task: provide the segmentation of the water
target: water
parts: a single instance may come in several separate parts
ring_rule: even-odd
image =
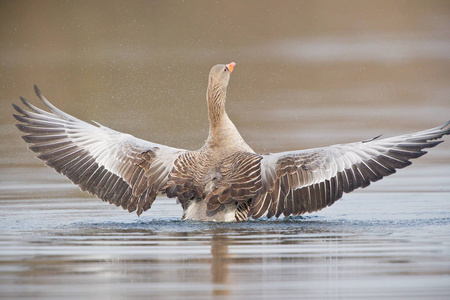
[[[44,186],[21,174],[47,173],[45,169],[11,169],[3,172],[0,215],[2,222],[0,280],[3,297],[82,298],[87,297],[138,298],[150,296],[157,298],[188,297],[198,299],[207,299],[214,295],[227,299],[296,297],[321,298],[379,298],[384,297],[445,299],[449,295],[450,245],[450,207],[449,168],[436,167],[418,168],[404,176],[392,177],[390,183],[403,184],[399,191],[381,183],[373,186],[374,192],[364,191],[348,195],[332,207],[312,215],[278,220],[263,220],[230,224],[179,221],[181,210],[172,200],[158,199],[149,213],[140,218],[85,196],[55,174],[50,173]],[[419,185],[414,177],[421,175],[436,183],[430,186],[426,181]],[[17,181],[21,181],[19,192]]]
[[[93,4],[40,2],[1,3],[0,63],[0,298],[86,298],[299,299],[362,299],[450,299],[450,139],[405,169],[364,189],[349,194],[332,206],[316,213],[294,218],[223,224],[180,221],[181,209],[172,199],[158,198],[153,207],[139,218],[81,192],[62,176],[43,166],[25,146],[14,126],[10,104],[22,96],[37,103],[31,87],[35,82],[54,104],[84,120],[91,120],[154,142],[190,149],[200,147],[207,135],[205,95],[207,73],[215,63],[237,61],[229,86],[227,106],[230,116],[250,145],[258,152],[277,152],[367,139],[382,133],[389,136],[431,128],[450,119],[450,51],[449,24],[450,8],[447,1],[378,2],[352,1],[335,3],[287,1],[282,4],[263,1],[256,7],[251,3],[226,2],[200,3],[97,2]]]

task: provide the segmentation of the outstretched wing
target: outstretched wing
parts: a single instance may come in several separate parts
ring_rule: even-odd
[[[410,159],[419,157],[427,153],[422,149],[434,147],[442,142],[441,137],[450,134],[450,120],[445,125],[421,132],[383,139],[376,138],[368,141],[333,146],[321,148],[264,155],[261,164],[261,173],[263,185],[263,190],[259,197],[253,201],[249,216],[259,218],[267,212],[267,217],[296,215],[320,210],[325,207],[329,206],[342,197],[343,193],[348,193],[357,188],[364,187],[388,175],[395,173],[396,169],[403,168],[411,164]]]
[[[137,210],[138,215],[150,208],[158,193],[165,184],[174,162],[178,156],[187,150],[177,149],[139,139],[127,134],[121,133],[101,125],[95,126],[80,120],[58,109],[47,100],[35,85],[35,90],[37,95],[51,111],[46,111],[34,106],[21,97],[21,102],[31,110],[25,110],[13,104],[14,109],[21,115],[13,115],[21,123],[16,125],[21,131],[27,134],[22,137],[27,143],[32,144],[28,147],[38,154],[38,158],[45,161],[47,165],[66,176],[83,190],[95,195],[105,201],[122,207],[130,212]]]

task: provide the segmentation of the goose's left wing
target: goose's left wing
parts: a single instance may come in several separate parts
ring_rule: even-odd
[[[157,195],[165,185],[177,157],[187,151],[145,141],[111,129],[101,125],[95,126],[80,120],[58,109],[47,100],[35,85],[35,90],[37,95],[51,111],[46,111],[34,106],[21,97],[21,102],[31,110],[25,110],[13,104],[16,111],[21,115],[13,115],[21,123],[16,125],[22,132],[27,133],[22,138],[30,144],[29,148],[38,154],[38,158],[45,161],[47,165],[66,176],[83,190],[95,195],[103,200],[124,208],[131,212],[137,210],[138,215],[150,208]]]
[[[444,125],[425,131],[383,139],[376,138],[368,141],[338,145],[321,148],[264,155],[261,164],[262,190],[258,198],[254,199],[249,215],[254,218],[259,218],[267,212],[267,217],[286,215],[298,215],[308,212],[317,211],[332,204],[343,196],[343,192],[348,193],[357,188],[364,187],[388,175],[395,173],[396,169],[403,168],[411,164],[410,159],[419,157],[427,153],[422,149],[433,147],[442,142],[441,137],[450,134],[450,121]]]

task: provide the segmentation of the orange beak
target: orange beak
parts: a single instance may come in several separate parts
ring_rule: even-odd
[[[235,62],[232,62],[226,65],[226,66],[229,70],[231,74],[233,70],[233,69],[236,64]]]

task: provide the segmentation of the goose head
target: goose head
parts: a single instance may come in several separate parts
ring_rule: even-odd
[[[208,113],[210,122],[210,125],[214,126],[221,119],[223,115],[226,115],[225,108],[226,96],[226,92],[231,73],[233,69],[236,64],[234,62],[227,64],[219,64],[214,66],[211,70],[209,76],[208,86],[207,93]]]
[[[233,63],[225,64],[219,64],[212,67],[210,72],[209,75],[209,79],[208,88],[211,90],[217,91],[222,90],[226,90],[230,77],[230,75],[236,63],[232,62]]]

